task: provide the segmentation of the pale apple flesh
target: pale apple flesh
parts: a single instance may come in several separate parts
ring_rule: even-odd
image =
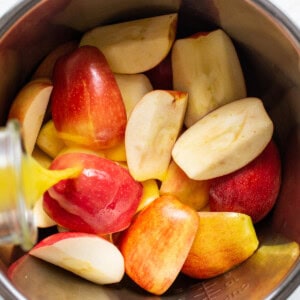
[[[29,254],[36,257],[56,265],[74,273],[81,277],[98,284],[109,284],[119,282],[122,278],[124,274],[124,259],[117,247],[108,241],[96,235],[74,232],[64,232],[52,235],[38,243],[35,247],[30,250]]]
[[[181,90],[189,93],[189,101],[187,111],[185,118],[185,125],[189,127],[199,120],[206,114],[220,106],[235,100],[241,99],[246,97],[246,90],[244,78],[237,53],[231,40],[227,34],[222,30],[217,30],[203,34],[199,33],[190,37],[176,40],[172,49],[173,89]]]
[[[123,74],[135,74],[144,72],[158,65],[168,54],[174,42],[176,31],[178,14],[173,14],[163,15],[115,24],[97,27],[85,33],[80,42],[80,46],[89,45],[98,47],[103,53],[107,59],[110,66],[113,72]]]
[[[237,100],[222,106],[208,114],[184,132],[177,140],[172,150],[172,157],[179,167],[191,178],[197,180],[206,180],[227,174],[235,171],[244,166],[260,154],[272,138],[273,132],[273,124],[265,109],[261,100],[257,98],[244,98],[246,99]]]
[[[150,179],[157,179],[162,180],[164,177],[171,159],[171,154],[172,148],[179,134],[182,127],[184,115],[187,103],[187,94],[176,91],[155,90],[146,94],[137,104],[131,114],[127,124],[125,135],[125,145],[128,167],[131,174],[136,180],[142,181]]]
[[[37,79],[30,82],[23,87],[18,94],[14,100],[9,112],[9,119],[18,119],[21,125],[24,143],[27,153],[31,154],[34,148],[38,134],[42,125],[43,120],[47,109],[53,87],[51,81],[47,79]]]

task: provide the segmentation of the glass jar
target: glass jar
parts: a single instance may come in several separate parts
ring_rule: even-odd
[[[15,120],[10,120],[5,127],[0,128],[0,244],[14,244],[19,245],[25,250],[29,250],[33,245],[37,238],[37,228],[34,223],[34,219],[32,210],[25,201],[24,194],[24,189],[22,177],[22,159],[25,152],[23,147],[19,123]]]

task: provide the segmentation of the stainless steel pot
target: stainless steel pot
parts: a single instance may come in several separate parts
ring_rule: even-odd
[[[294,259],[289,246],[289,240],[300,242],[300,223],[298,219],[300,211],[300,126],[300,31],[290,22],[288,18],[267,1],[261,0],[157,0],[150,1],[134,0],[119,0],[25,0],[11,10],[0,21],[0,125],[4,125],[9,106],[16,93],[43,57],[57,45],[65,41],[80,37],[81,33],[96,25],[172,12],[179,11],[179,34],[184,35],[201,30],[210,30],[221,26],[233,39],[239,54],[247,83],[248,95],[260,97],[263,101],[276,126],[274,137],[279,145],[283,161],[283,183],[278,201],[269,218],[257,226],[258,233],[261,245],[256,254],[240,266],[220,277],[204,281],[197,281],[180,277],[165,296],[157,297],[146,294],[125,278],[121,284],[105,287],[97,286],[84,281],[66,272],[32,258],[25,261],[23,273],[12,284],[5,276],[6,264],[1,262],[2,270],[0,278],[0,294],[6,299],[82,299],[256,299],[284,299],[300,284],[300,258]]]

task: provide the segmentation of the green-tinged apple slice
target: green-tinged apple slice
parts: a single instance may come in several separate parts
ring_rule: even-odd
[[[163,196],[158,198],[148,205],[145,209],[141,211],[133,221],[131,226],[124,232],[122,232],[117,243],[125,261],[125,271],[129,277],[148,292],[159,295],[167,291],[178,275],[194,240],[198,227],[199,218],[196,211],[185,205],[172,196]]]
[[[128,167],[131,174],[136,180],[141,181],[149,179],[157,179],[162,180],[164,177],[171,159],[171,154],[172,148],[182,127],[185,112],[187,103],[187,94],[176,91],[155,90],[146,94],[138,103],[133,110],[128,121],[125,133],[125,145]]]
[[[173,147],[172,154],[174,160],[178,165],[190,178],[198,180],[206,180],[230,173],[244,166],[260,154],[264,149],[271,139],[273,132],[273,124],[265,109],[261,100],[257,98],[245,98],[222,106],[208,114],[183,133],[178,139]]]
[[[96,46],[103,52],[111,68],[115,73],[130,74],[142,73],[152,68],[161,62],[167,55],[174,41],[176,33],[178,15],[176,13],[129,21],[95,28],[84,34],[80,42],[80,46],[87,45]]]
[[[53,87],[51,81],[47,79],[37,79],[30,82],[23,87],[16,97],[10,109],[9,115],[9,119],[18,119],[21,123],[25,147],[27,153],[31,154],[34,148],[38,134],[42,125]]]
[[[49,120],[48,122],[43,125],[38,135],[36,143],[37,143],[38,147],[42,150],[52,158],[55,158],[61,150],[65,147],[65,142],[64,144],[63,140],[58,137],[57,131],[52,120]]]
[[[246,97],[246,91],[244,78],[237,53],[231,40],[224,31],[219,29],[208,33],[199,33],[187,38],[176,40],[172,49],[173,89],[185,91],[189,93],[189,101],[185,121],[185,125],[189,127],[206,114],[216,108],[226,103]]]
[[[74,273],[86,279],[99,284],[109,284],[119,282],[122,278],[124,274],[124,260],[120,252],[117,247],[107,240],[96,235],[76,232],[61,232],[47,237],[30,250],[29,254],[56,265]]]
[[[128,118],[130,114],[134,107],[141,99],[145,94],[153,90],[151,83],[147,76],[143,74],[115,74],[115,78],[119,87],[125,106],[127,116]]]
[[[252,255],[257,248],[259,244],[254,227],[250,217],[244,214],[225,212],[199,212],[199,226],[195,239],[188,256],[182,268],[183,273],[194,278],[203,279],[210,278],[224,273],[244,261]]]

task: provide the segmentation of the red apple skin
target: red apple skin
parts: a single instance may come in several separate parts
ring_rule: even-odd
[[[125,108],[120,91],[114,76],[104,56],[96,47],[88,46],[83,46],[68,54],[60,58],[55,65],[53,75],[53,89],[51,98],[52,108],[52,118],[59,135],[66,143],[85,146],[95,150],[109,148],[121,142],[124,137],[125,129],[127,120]]]
[[[211,211],[228,211],[244,213],[251,216],[253,223],[256,223],[262,220],[270,211],[273,207],[277,198],[280,189],[281,181],[281,162],[279,152],[274,141],[270,141],[262,153],[255,159],[244,167],[230,174],[216,178],[212,180],[209,195],[209,203]]]
[[[154,89],[173,90],[173,82],[172,71],[171,56],[169,53],[163,61],[162,61],[156,66],[145,73],[145,74],[149,79]]]
[[[118,236],[117,243],[120,250],[123,255],[125,263],[125,271],[129,277],[142,288],[149,292],[157,295],[161,295],[169,288],[176,278],[182,267],[189,252],[197,232],[199,221],[197,212],[188,206],[183,204],[173,196],[167,195],[156,199],[137,215],[129,228]]]
[[[78,153],[68,153],[57,157],[51,164],[50,169],[54,170],[77,166],[83,167],[81,174],[76,178],[61,181],[47,191],[44,195],[43,206],[46,213],[60,225],[72,231],[78,231],[103,235],[123,230],[129,226],[132,218],[135,213],[142,195],[142,185],[134,180],[129,173],[128,170],[109,160],[92,154]]]

